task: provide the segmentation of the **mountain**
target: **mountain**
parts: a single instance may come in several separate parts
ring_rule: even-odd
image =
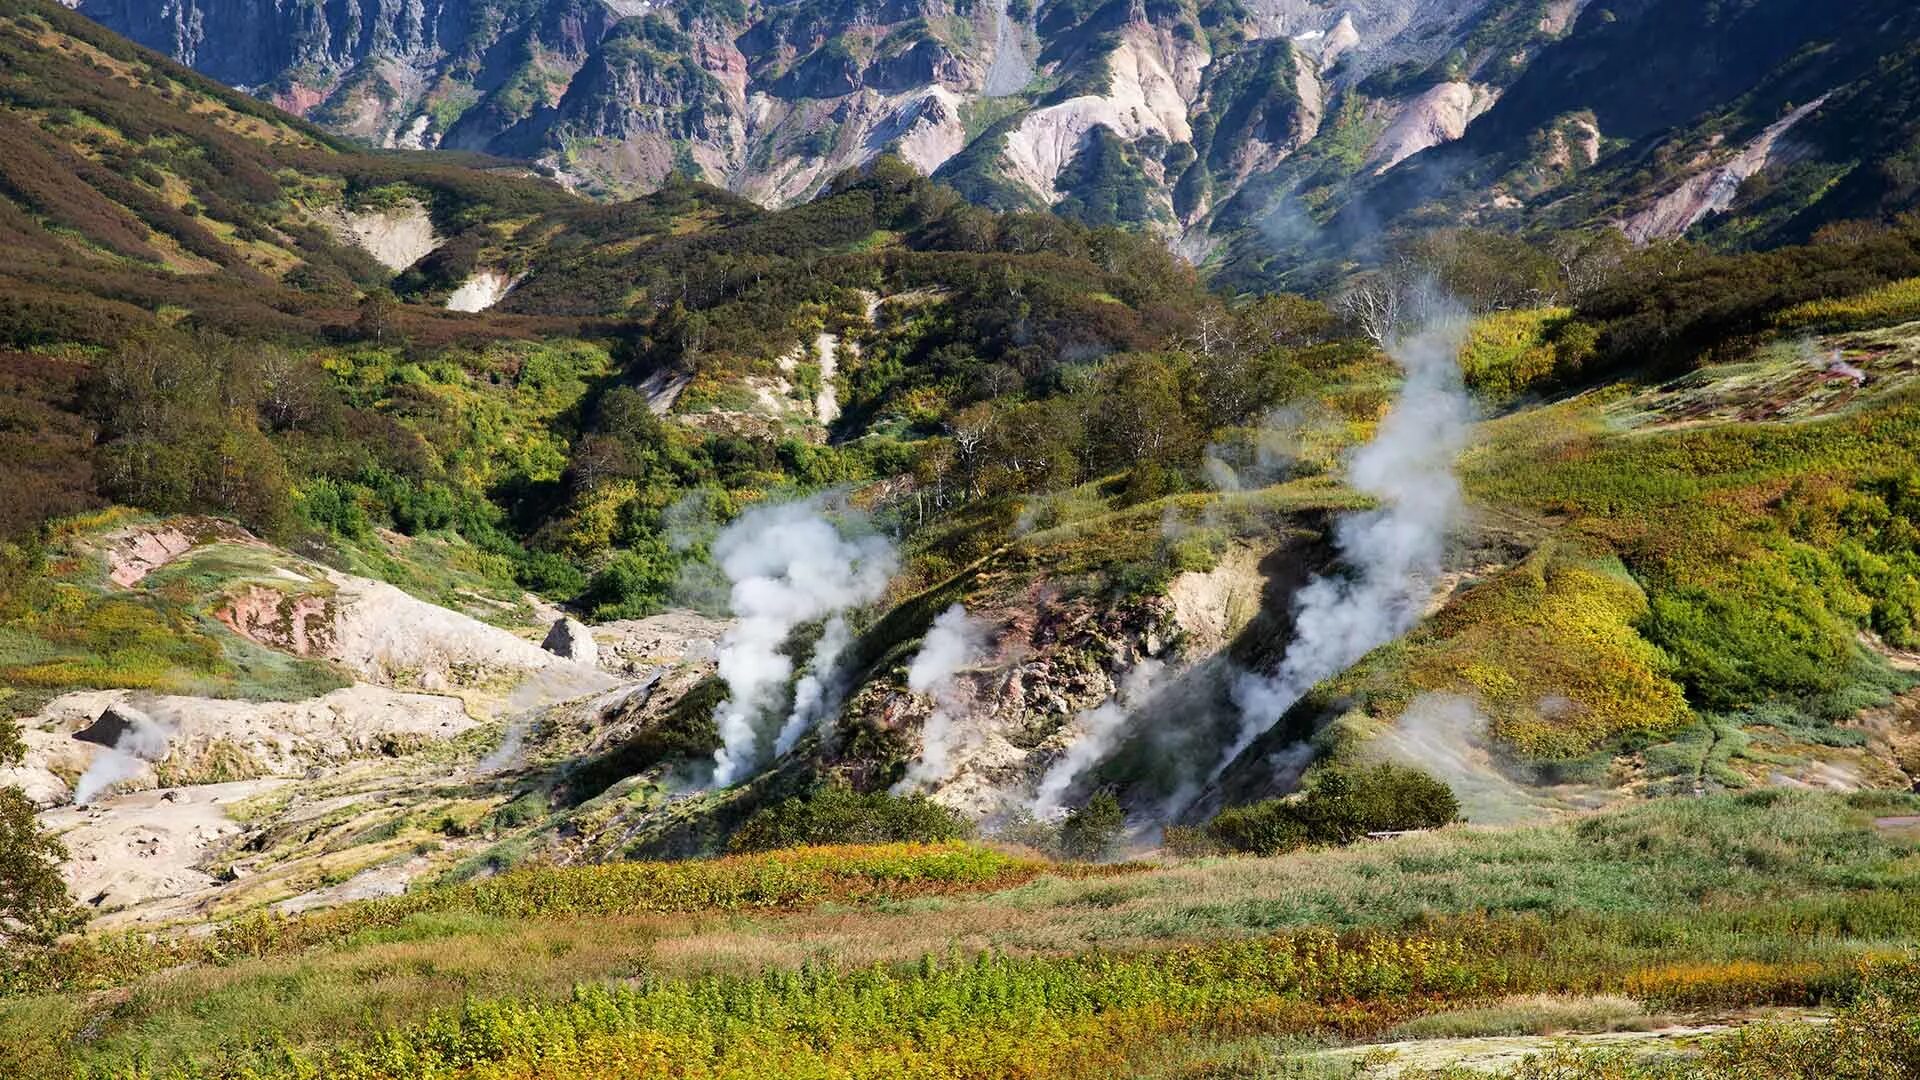
[[[357,290],[381,284],[437,244],[436,230],[455,231],[465,223],[574,205],[579,201],[510,163],[449,156],[403,163],[364,152],[319,129],[165,61],[58,7],[11,2],[2,9],[8,66],[0,75],[0,115],[9,151],[0,167],[4,341],[15,348],[69,340],[110,341],[166,310],[190,311],[199,325],[231,332],[308,333],[354,321]],[[401,178],[409,184],[404,198],[382,202]]]
[[[1011,803],[1057,809],[1107,790],[1139,821],[1179,823],[1290,788],[1314,752],[1372,740],[1412,699],[1471,703],[1516,784],[1618,760],[1607,792],[1685,783],[1658,752],[1728,712],[1788,699],[1819,732],[1899,683],[1856,632],[1903,642],[1901,573],[1807,563],[1801,533],[1824,507],[1741,502],[1710,527],[1820,600],[1749,578],[1716,578],[1629,522],[1677,514],[1664,484],[1790,485],[1829,465],[1870,505],[1900,502],[1877,471],[1778,450],[1765,422],[1684,435],[1682,416],[1735,409],[1742,376],[1710,367],[1683,393],[1656,380],[1768,349],[1759,417],[1806,382],[1806,415],[1897,430],[1905,338],[1844,339],[1812,313],[1882,289],[1895,312],[1920,265],[1911,228],[1855,231],[1763,254],[1608,249],[1569,264],[1545,247],[1432,244],[1409,253],[1480,315],[1466,340],[1385,354],[1399,332],[1297,296],[1227,301],[1154,238],[1029,210],[994,214],[885,154],[781,210],[684,178],[625,203],[590,202],[496,157],[361,149],[183,69],[59,7],[17,0],[4,10],[4,121],[22,137],[0,173],[14,234],[5,346],[16,419],[7,426],[10,534],[54,546],[19,548],[18,649],[0,655],[21,716],[108,689],[300,701],[324,687],[493,693],[510,637],[567,610],[605,626],[603,673],[635,695],[623,707],[566,697],[569,721],[535,738],[541,796],[565,804],[564,848],[710,851],[751,815],[825,777],[875,796],[904,783],[974,820],[998,821]],[[1445,446],[1466,438],[1469,406],[1450,377],[1455,352],[1505,442],[1463,460],[1460,481],[1484,517],[1445,500],[1431,516],[1381,519],[1406,545],[1372,552],[1353,530],[1403,489],[1350,472],[1349,461],[1383,453],[1432,492],[1453,492]],[[1859,403],[1779,341],[1790,333],[1827,334],[1812,350],[1884,350]],[[73,636],[30,616],[53,590],[74,590],[81,627],[146,610],[151,637]],[[1640,455],[1690,438],[1760,461],[1711,482]],[[1794,624],[1801,661],[1766,658],[1765,636],[1713,629],[1730,608]],[[764,628],[775,650],[718,660],[694,642],[726,637],[727,614]],[[770,559],[772,581],[828,583],[754,614],[748,570]],[[1401,405],[1440,424],[1409,447],[1372,446]],[[1590,437],[1564,466],[1519,466],[1559,437],[1561,415]],[[115,566],[166,563],[199,552],[131,597]],[[1878,775],[1899,737],[1851,746],[1850,770]],[[1529,670],[1489,682],[1490,660],[1528,640]],[[939,678],[914,657],[943,638],[964,661]],[[720,772],[731,776],[695,805],[654,797]],[[1900,534],[1857,539],[1890,567],[1910,557]],[[1615,497],[1601,494],[1630,466],[1668,479]],[[1588,622],[1515,623],[1523,598]],[[651,793],[612,810],[593,800],[614,785]],[[791,528],[820,550],[755,547]],[[673,658],[674,682],[646,687],[651,657]],[[494,701],[488,718],[518,724],[529,707]],[[71,788],[42,761],[35,791]],[[1576,296],[1574,308],[1526,308],[1538,296]],[[1569,657],[1606,656],[1601,682]],[[1555,397],[1601,384],[1621,398]],[[759,728],[790,707],[788,736]],[[951,710],[973,731],[948,746]]]
[[[807,199],[838,171],[891,151],[994,209],[1051,208],[1084,222],[1146,229],[1233,281],[1274,281],[1369,242],[1382,230],[1436,221],[1529,229],[1619,224],[1638,240],[1693,232],[1745,247],[1802,239],[1834,219],[1887,217],[1912,206],[1913,94],[1914,11],[1895,0],[1872,0],[1837,11],[1803,0],[1702,5],[1675,0],[1598,4],[1569,0],[1155,2],[1064,0],[1048,3],[625,3],[583,0],[404,3],[82,0],[78,9],[141,42],[346,135],[380,145],[461,148],[533,162],[578,190],[613,196],[654,189],[677,172],[776,207]]]
[[[1782,72],[1823,81],[1881,46],[1843,17],[1848,44],[1795,52],[1795,8],[1575,8],[1353,7],[1354,29],[1260,50],[1347,49],[1382,102],[1412,86],[1445,116],[1498,77],[1514,79],[1463,137],[1384,165],[1435,126],[1345,142],[1352,169],[1316,135],[1263,180],[1325,197],[1289,242],[1242,266],[1224,241],[1207,277],[1139,223],[1165,195],[1119,113],[1063,156],[1061,210],[988,208],[1018,177],[966,149],[933,181],[904,156],[880,152],[775,207],[681,174],[632,199],[589,200],[520,160],[474,151],[373,149],[216,82],[48,0],[0,4],[0,822],[0,1075],[12,1077],[1008,1077],[1368,1075],[1409,1064],[1504,1069],[1516,1046],[1544,1054],[1510,1076],[1878,1076],[1911,1047],[1920,872],[1920,221],[1810,228],[1820,204],[1717,247],[1554,228],[1585,215],[1568,193],[1488,230],[1423,227],[1526,173],[1535,122],[1513,89],[1589,31],[1595,71],[1638,48],[1700,97],[1731,93],[1743,64],[1792,100],[1753,99],[1769,162],[1823,130],[1861,153],[1898,141],[1899,49],[1850,91],[1884,115],[1840,128]],[[1293,138],[1282,83],[1217,58],[1201,74],[1231,124],[1192,127],[1226,169]],[[1220,47],[1173,9],[1074,14],[1118,86],[1150,56]],[[427,9],[347,8],[304,40],[383,52],[423,38]],[[1654,11],[1745,36],[1698,72],[1619,26]],[[1443,43],[1518,32],[1533,62],[1456,91]],[[1342,276],[1341,304],[1253,287],[1272,277],[1346,270],[1338,238],[1380,235],[1379,266]],[[658,10],[610,29],[628,75],[692,56]],[[1796,159],[1832,198],[1884,199],[1898,163],[1840,174],[1824,141]],[[1687,107],[1646,103],[1593,117],[1659,143]],[[864,93],[872,64],[839,63],[794,79]],[[1367,12],[1433,28],[1366,44]],[[280,63],[273,36],[226,63]],[[1440,171],[1446,153],[1504,165]],[[251,7],[182,23],[227,28]]]

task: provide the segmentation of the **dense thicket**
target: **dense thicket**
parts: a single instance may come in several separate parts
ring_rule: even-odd
[[[968,836],[972,830],[956,812],[919,795],[898,797],[879,792],[860,794],[840,784],[828,783],[800,797],[789,798],[760,810],[746,820],[731,836],[730,849],[739,853],[813,845],[948,841]]]
[[[1449,824],[1459,816],[1460,804],[1448,786],[1420,771],[1383,763],[1369,768],[1339,768],[1323,771],[1303,794],[1294,798],[1268,800],[1222,812],[1204,827],[1207,838],[1227,850],[1271,856],[1310,845],[1340,845],[1352,843],[1371,833],[1434,828]]]

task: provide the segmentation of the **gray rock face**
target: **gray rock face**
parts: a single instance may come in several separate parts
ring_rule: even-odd
[[[598,665],[598,648],[588,628],[573,618],[563,617],[552,625],[542,644],[547,651],[563,658],[591,666]]]
[[[464,39],[469,18],[464,0],[427,5],[424,0],[159,0],[79,0],[78,11],[225,82],[243,85],[271,83],[296,67],[339,73],[371,58],[416,56],[441,50]]]
[[[124,703],[108,705],[91,725],[74,733],[73,738],[126,753],[147,761],[157,761],[165,757],[168,741],[164,729],[145,713]]]
[[[685,172],[771,207],[807,201],[839,174],[891,150],[978,203],[1000,210],[1051,207],[1087,223],[1147,230],[1236,283],[1341,254],[1352,241],[1393,224],[1462,219],[1499,228],[1524,204],[1571,228],[1629,218],[1657,197],[1630,180],[1650,138],[1681,162],[1699,157],[1709,177],[1738,175],[1726,160],[1792,104],[1830,95],[1793,130],[1795,152],[1777,165],[1819,162],[1840,174],[1905,147],[1900,123],[1879,123],[1889,106],[1913,119],[1892,72],[1920,64],[1897,50],[1920,34],[1920,14],[1910,0],[1865,0],[1825,6],[1764,0],[1702,5],[1696,0],[1275,0],[1023,5],[926,0],[749,0],[726,6],[635,0],[64,0],[117,32],[342,133],[383,146],[472,150],[539,163],[579,193],[627,199]],[[1911,201],[1897,186],[1878,197],[1854,178],[1777,228],[1778,240],[1802,235],[1821,218],[1874,215]],[[984,98],[998,98],[985,128],[960,118]],[[1366,167],[1349,172],[1321,168],[1356,149]],[[1592,152],[1567,153],[1570,129]]]

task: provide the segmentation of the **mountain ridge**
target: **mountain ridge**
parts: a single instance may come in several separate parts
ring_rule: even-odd
[[[575,188],[611,196],[650,191],[678,172],[779,207],[809,198],[839,172],[891,151],[995,210],[1052,208],[1090,224],[1117,224],[1154,233],[1228,281],[1324,280],[1325,266],[1377,234],[1465,220],[1503,229],[1544,219],[1563,229],[1633,222],[1636,240],[1693,230],[1718,243],[1746,247],[1803,239],[1827,221],[1890,216],[1912,204],[1912,186],[1879,164],[1910,151],[1917,128],[1875,85],[1911,68],[1911,10],[1877,0],[1836,17],[1807,2],[1707,8],[1666,0],[1597,6],[1575,0],[1455,0],[1449,4],[1091,0],[1005,5],[846,2],[622,4],[581,0],[344,6],[330,0],[268,8],[257,0],[185,1],[156,9],[119,0],[79,0],[80,11],[338,130],[383,145],[467,147],[532,161]],[[1719,168],[1768,123],[1819,98],[1780,152],[1728,173],[1708,212],[1654,217],[1648,207]],[[239,48],[208,49],[231,33]]]

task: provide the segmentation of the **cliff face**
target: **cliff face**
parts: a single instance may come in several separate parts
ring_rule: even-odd
[[[999,192],[990,203],[1076,206],[1173,235],[1194,225],[1248,176],[1283,159],[1313,137],[1328,98],[1382,65],[1436,62],[1491,0],[1426,5],[1390,0],[1336,6],[1314,0],[1268,0],[1250,7],[1204,2],[945,0],[670,3],[633,0],[74,0],[79,11],[136,40],[297,113],[376,144],[473,150],[534,159],[582,189],[615,196],[644,191],[677,169],[775,204],[805,198],[835,172],[894,149],[930,172],[947,167],[960,185]],[[1114,199],[1105,188],[1145,188],[1145,198]],[[1193,195],[1174,197],[1183,177]]]
[[[82,12],[133,39],[163,51],[217,79],[237,85],[260,86],[275,83],[295,71],[321,77],[335,77],[373,59],[426,57],[455,48],[465,36],[474,14],[466,0],[160,0],[159,4],[130,0],[90,0],[77,6]]]
[[[578,191],[617,198],[646,191],[678,171],[777,206],[811,197],[834,174],[891,150],[992,208],[1048,207],[1096,223],[1150,230],[1233,273],[1261,274],[1400,219],[1500,224],[1545,216],[1564,226],[1626,221],[1717,177],[1730,177],[1683,227],[1703,231],[1747,215],[1791,237],[1835,217],[1879,213],[1901,200],[1896,177],[1869,164],[1908,147],[1910,95],[1888,112],[1888,71],[1903,86],[1917,14],[1896,0],[1872,0],[1831,17],[1805,0],[1704,6],[1676,0],[1633,0],[1590,10],[1584,0],[1105,0],[372,0],[75,0],[80,11],[145,44],[335,129],[379,145],[474,150],[535,161]],[[1732,160],[1796,109],[1797,123],[1751,163]]]

